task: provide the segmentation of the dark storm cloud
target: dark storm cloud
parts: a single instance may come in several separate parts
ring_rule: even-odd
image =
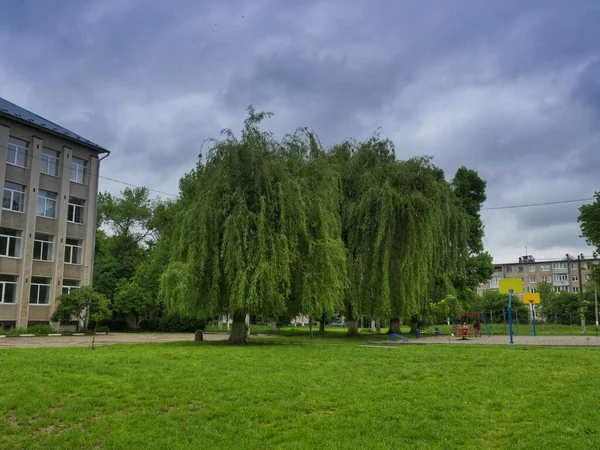
[[[488,206],[589,197],[598,186],[597,175],[600,170],[600,47],[600,3],[551,1],[418,1],[405,2],[331,1],[281,2],[135,1],[65,1],[51,4],[40,1],[8,2],[0,18],[0,39],[5,49],[0,66],[0,95],[54,120],[114,150],[103,166],[103,175],[176,193],[178,177],[193,167],[205,139],[217,136],[223,127],[239,130],[248,104],[277,114],[264,125],[279,135],[305,125],[316,130],[325,146],[350,136],[363,140],[379,128],[396,143],[399,158],[429,153],[450,177],[461,164],[476,169],[488,182]],[[576,205],[485,212],[486,245],[497,260],[513,260],[527,247],[537,256],[588,251],[578,234]],[[117,192],[125,186],[103,180],[102,188]]]

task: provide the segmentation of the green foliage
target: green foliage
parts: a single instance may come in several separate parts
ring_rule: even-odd
[[[58,305],[51,318],[52,322],[68,322],[74,319],[83,324],[86,331],[90,321],[98,322],[103,319],[109,318],[111,314],[109,307],[109,300],[103,295],[90,286],[86,286],[76,289],[72,289],[70,293],[64,294],[60,296]]]
[[[508,294],[502,294],[493,290],[487,290],[478,298],[477,302],[473,305],[473,309],[477,311],[486,312],[492,311],[493,313],[494,323],[500,323],[504,320],[503,312],[506,314],[508,310],[509,296]],[[518,296],[513,296],[512,303],[512,309],[514,314],[518,317],[520,322],[527,323],[529,316],[529,306],[524,304],[519,298]]]
[[[583,237],[589,245],[594,246],[599,253],[600,251],[600,192],[595,192],[594,196],[596,200],[592,203],[587,205],[582,205],[579,209],[580,213],[578,217]]]
[[[30,334],[39,335],[43,335],[52,334],[57,332],[52,326],[43,324],[41,325],[33,325],[26,328],[14,328],[9,332],[4,334],[15,335]]]
[[[223,141],[213,141],[205,163],[201,162],[180,181],[181,197],[170,234],[165,235],[171,246],[170,262],[161,279],[160,296],[170,311],[185,314],[228,314],[238,319],[248,313],[274,317],[293,310],[319,316],[323,310],[332,313],[342,305],[342,293],[346,283],[345,251],[340,236],[341,225],[338,212],[341,200],[336,174],[328,164],[313,135],[303,130],[279,142],[269,133],[263,132],[257,127],[269,113],[256,113],[251,107],[240,138],[225,129]]]
[[[116,235],[130,238],[136,243],[142,242],[151,233],[152,229],[150,225],[153,217],[153,204],[149,197],[149,190],[142,187],[140,188],[125,188],[120,197],[116,197],[109,193],[100,193],[98,197],[98,209],[99,217],[103,223],[108,225]]]
[[[461,305],[458,299],[453,295],[449,294],[439,302],[430,304],[430,308],[435,320],[434,324],[435,323],[440,323],[448,318],[454,318],[460,311]]]
[[[158,331],[169,332],[194,332],[198,330],[204,330],[206,327],[206,322],[204,318],[200,318],[180,315],[181,314],[171,314],[160,318],[157,332]]]

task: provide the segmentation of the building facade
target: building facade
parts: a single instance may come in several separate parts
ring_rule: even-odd
[[[523,285],[523,293],[537,293],[537,285],[541,282],[551,283],[555,292],[567,292],[578,293],[590,280],[593,264],[600,263],[596,254],[587,258],[583,255],[570,257],[566,255],[563,260],[543,260],[537,261],[530,254],[519,258],[518,262],[511,263],[497,264],[489,282],[479,286],[478,291],[480,295],[486,290],[499,290],[500,279],[507,278],[521,278]],[[579,273],[579,265],[581,265],[581,279]]]
[[[5,100],[0,97],[0,182],[3,187],[3,200],[0,212],[0,326],[8,329],[43,323],[48,324],[57,304],[57,298],[63,293],[91,283],[92,277],[96,224],[96,206],[100,160],[109,154],[107,150],[80,136]]]

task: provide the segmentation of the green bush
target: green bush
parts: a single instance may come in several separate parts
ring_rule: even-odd
[[[168,332],[195,332],[199,330],[203,331],[206,327],[206,320],[194,317],[184,316],[177,314],[171,314],[173,315],[164,316],[160,319],[158,329],[157,331]]]
[[[0,328],[0,335],[6,335],[7,333],[7,331],[2,328]]]
[[[100,333],[108,333],[109,331],[109,327],[105,326],[100,326],[96,328],[95,332]]]
[[[153,318],[148,320],[144,319],[139,322],[139,329],[142,331],[159,331],[160,327],[160,320],[157,318]]]
[[[56,333],[56,330],[49,325],[35,325],[25,328],[16,328],[12,330],[6,334],[14,335],[31,334],[38,335],[42,335]]]

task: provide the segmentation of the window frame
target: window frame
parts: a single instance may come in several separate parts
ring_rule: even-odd
[[[57,206],[57,202],[58,194],[54,192],[40,189],[38,191],[38,201],[37,205],[36,216],[41,217],[52,219],[56,219]],[[49,216],[45,214],[48,208],[48,202],[54,202],[54,210],[53,208],[54,216]],[[44,214],[40,214],[40,200],[44,199]],[[47,193],[54,194],[54,198],[47,197],[41,193]]]
[[[67,222],[78,224],[84,224],[85,210],[85,199],[81,199],[73,196],[69,196],[68,205],[67,218]],[[76,212],[79,207],[81,210],[81,223],[75,220],[77,215]],[[82,204],[73,203],[72,200],[74,199],[82,202]]]
[[[43,233],[35,233],[34,238],[34,243],[33,254],[32,259],[37,261],[52,262],[54,261],[54,236]],[[42,259],[44,245],[49,246],[48,253],[51,259]],[[36,258],[36,246],[39,242],[40,246],[40,258]],[[38,236],[43,236],[41,235],[51,238],[47,240],[38,239]]]
[[[30,286],[29,305],[44,306],[48,306],[50,303],[50,292],[52,284],[52,279],[44,277],[32,277],[31,280]],[[46,302],[44,303],[40,303],[40,287],[47,287]],[[32,302],[32,293],[35,286],[37,289],[36,302]],[[47,283],[35,282],[35,279],[41,280],[41,279],[49,281]]]
[[[0,304],[13,305],[17,304],[18,275],[6,275],[2,274],[0,277],[14,277],[15,281],[11,281],[0,279]],[[14,297],[12,302],[6,302],[5,300],[6,288],[6,284],[14,285]]]
[[[85,184],[85,178],[87,166],[87,160],[73,156],[72,155],[71,162],[70,181],[80,184]],[[77,180],[77,174],[81,173],[81,181]],[[79,161],[83,162],[80,165]],[[73,177],[74,172],[76,175]]]
[[[28,158],[29,154],[29,142],[9,135],[7,150],[7,164],[27,169]],[[17,164],[18,160],[19,150],[24,150],[24,165]],[[11,162],[9,159],[9,154],[10,156],[12,151],[15,156],[15,162]],[[19,143],[11,142],[11,140],[21,141]],[[24,147],[21,143],[25,143]],[[11,148],[11,146],[16,148]]]
[[[80,265],[83,263],[83,240],[68,238],[66,238],[65,243],[65,253],[64,262],[65,264]],[[74,249],[79,249],[79,262],[74,263],[72,256]],[[67,243],[70,241],[77,241],[80,245],[71,244]],[[69,261],[67,260],[67,256],[69,256]]]
[[[19,183],[17,183],[7,180],[6,179],[3,188],[3,194],[2,209],[4,210],[11,211],[19,213],[24,213],[25,207],[25,200],[26,186]],[[10,198],[11,206],[13,206],[15,193],[22,195],[22,200],[21,209],[6,208],[4,205],[5,193],[7,191],[11,192]],[[16,190],[10,187],[7,187],[7,182],[13,185],[22,187],[21,191]]]
[[[14,230],[3,226],[0,230],[0,238],[7,238],[6,250],[7,254],[0,253],[0,257],[10,258],[15,259],[20,259],[22,256],[23,234],[23,230],[14,229],[16,236],[5,234],[5,230]],[[17,252],[18,256],[13,256],[9,255],[10,243],[10,239],[14,239],[18,242],[14,246],[19,249]],[[0,249],[1,252],[1,246]]]
[[[81,282],[80,280],[68,279],[63,279],[61,290],[62,294],[60,295],[69,294],[70,294],[72,289],[77,289],[81,288]],[[74,282],[79,283],[76,285],[66,284],[66,282]]]
[[[54,177],[59,177],[60,157],[60,152],[56,150],[46,147],[42,147],[41,155],[40,168],[40,173],[42,173]],[[50,173],[50,168],[53,161],[56,173]],[[43,153],[46,152],[53,152],[56,156]],[[45,168],[49,171],[44,171],[44,163],[47,167]]]

